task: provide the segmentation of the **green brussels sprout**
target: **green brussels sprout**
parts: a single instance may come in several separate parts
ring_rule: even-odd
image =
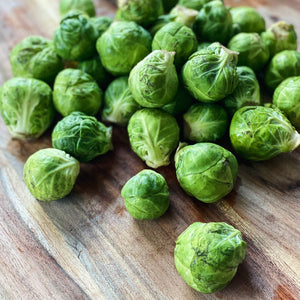
[[[197,51],[201,51],[200,50],[208,48],[211,44],[210,42],[203,42],[199,44],[197,50]]]
[[[179,127],[174,117],[165,112],[155,109],[146,108],[136,112],[131,118],[128,125],[128,131],[131,148],[149,167],[156,168],[170,164],[170,156],[177,146],[179,142]]]
[[[66,60],[71,60],[78,61],[85,60],[92,57],[96,51],[95,47],[96,37],[96,31],[89,18],[84,14],[79,12],[73,11],[75,12],[70,11],[61,21],[59,26],[55,32],[53,40],[54,44],[54,49],[60,56]]]
[[[133,21],[140,25],[144,26],[148,26],[155,22],[158,17],[163,14],[164,10],[163,7],[162,0],[118,0],[117,2],[118,6],[118,10],[116,15],[116,19],[128,21]]]
[[[127,182],[122,189],[121,194],[125,200],[125,204],[126,208],[130,215],[136,219],[143,220],[150,220],[155,219],[161,216],[165,213],[169,206],[169,193],[167,184],[163,176],[153,170],[149,170],[145,169],[147,170],[143,170],[127,181]]]
[[[300,53],[296,51],[292,50],[285,50],[280,52],[273,57],[266,70],[265,73],[264,81],[266,85],[270,90],[274,90],[282,81],[290,77],[300,76]]]
[[[52,100],[52,92],[50,87],[45,83],[37,79],[25,78],[12,78],[3,84],[0,90],[0,112],[4,122],[8,127],[8,129],[14,139],[28,139],[37,138],[43,134],[52,123],[55,115],[55,112]]]
[[[197,50],[197,40],[195,35],[191,28],[186,26],[181,23],[175,22],[171,22],[159,30],[155,35],[153,39],[152,46],[152,50],[164,50],[172,52],[173,50],[175,53],[174,64],[179,67],[184,64],[190,55]]]
[[[77,159],[81,162],[88,162],[100,155],[104,154],[113,148],[111,140],[112,136],[112,128],[106,126],[100,122],[94,117],[86,115],[80,112],[73,112],[57,123],[52,133],[52,144],[54,148],[65,151]]]
[[[292,124],[294,126],[298,129],[300,129],[300,76],[296,77],[291,77],[283,81],[275,90],[273,97],[273,104],[281,110],[287,117]]]
[[[92,0],[61,0],[59,6],[60,15],[63,17],[68,13],[73,10],[79,11],[84,13],[91,17],[95,16],[95,7]]]
[[[21,41],[20,43],[13,48],[10,54],[10,61],[12,72],[15,77],[20,77],[33,78],[41,80],[47,83],[52,84],[58,72],[62,70],[64,66],[61,57],[54,51],[53,42],[49,40],[42,37],[36,36],[29,36]]]
[[[178,4],[183,6],[189,8],[200,11],[205,4],[210,2],[214,0],[179,0]]]
[[[264,31],[265,31],[265,21],[262,15],[256,10],[252,7],[246,6],[242,6],[238,7],[230,8],[230,12],[232,16],[234,34],[237,34],[242,32],[249,33],[255,33],[253,32],[260,33]]]
[[[162,0],[163,5],[165,13],[166,12],[168,12],[177,4],[178,0]]]
[[[109,122],[114,123],[121,126],[126,126],[128,123],[130,118],[135,112],[141,108],[137,102],[134,99],[129,89],[128,80],[128,76],[124,76],[116,79],[113,81],[111,83],[105,91],[104,104],[102,112],[101,117],[104,122]]]
[[[231,95],[227,96],[223,101],[224,106],[231,117],[239,108],[244,106],[255,105],[261,105],[260,86],[255,74],[251,68],[244,66],[237,67],[237,72],[239,79],[238,85]]]
[[[263,32],[261,36],[264,41],[267,45],[269,49],[270,55],[270,57],[272,57],[276,54],[284,50],[297,50],[297,37],[296,33],[294,29],[294,26],[283,21],[281,21],[274,24],[265,32]]]
[[[107,31],[111,24],[112,24],[113,20],[111,17],[106,16],[102,16],[100,17],[96,17],[90,18],[90,21],[94,27],[94,28],[96,32],[96,37],[98,38],[106,31]]]
[[[57,111],[64,116],[68,115],[75,111],[79,111],[84,113],[88,115],[95,115],[100,108],[102,101],[102,90],[98,86],[92,76],[80,70],[72,69],[65,69],[59,73],[55,80],[53,94],[53,99],[54,105]]]
[[[158,108],[172,101],[176,94],[178,87],[178,79],[175,67],[173,63],[175,52],[170,52],[163,50],[155,50],[135,66],[130,73],[129,78],[129,88],[136,102],[144,107],[153,108]]]
[[[238,60],[238,66],[248,66],[256,72],[260,71],[267,63],[269,59],[270,55],[269,50],[267,46],[259,34],[255,33],[239,33],[230,40],[228,44],[228,48],[239,53]]]
[[[203,293],[214,293],[226,287],[235,275],[239,264],[244,260],[246,253],[247,243],[243,240],[240,232],[232,226],[222,222],[213,222],[207,223],[195,222],[186,229],[178,238],[176,242],[176,246],[174,252],[175,265],[178,272],[187,284],[196,290]]]
[[[78,161],[63,151],[57,149],[47,148],[48,149],[43,149],[36,152],[29,157],[24,166],[23,175],[25,183],[31,194],[40,201],[51,201],[61,199],[70,193],[74,185],[80,169],[80,165]]]
[[[185,88],[192,94],[195,99],[204,102],[215,102],[220,100],[234,91],[238,83],[238,76],[236,71],[238,59],[238,53],[231,51],[217,42],[212,44],[207,48],[194,53],[190,57],[182,69],[182,77]]]
[[[197,143],[197,144],[186,146],[186,144],[182,144],[177,151],[175,155],[175,161],[176,175],[179,183],[186,193],[205,203],[212,203],[217,201],[228,194],[233,188],[237,176],[238,166],[237,160],[233,154],[219,145],[211,143]]]
[[[140,26],[133,22],[121,22],[113,22],[109,28],[97,41],[96,47],[103,65],[107,70],[107,71],[116,76],[123,75],[128,75],[132,68],[141,60],[151,52],[151,48],[152,38],[149,32],[144,29]]]
[[[193,26],[193,30],[195,31],[197,37],[202,40],[210,42],[214,42],[217,41],[225,45],[233,35],[233,31],[232,18],[230,13],[228,9],[224,5],[222,1],[216,0],[217,1],[212,1],[204,5],[197,16]]]
[[[190,107],[188,111],[184,114],[183,118],[184,122],[184,137],[189,140],[197,142],[214,142],[220,139],[224,136],[227,131],[229,124],[228,116],[226,110],[222,107],[216,104],[197,103]]]
[[[281,153],[290,152],[297,148],[300,143],[300,136],[288,120],[278,109],[274,109],[270,107],[256,106],[246,106],[239,109],[233,116],[230,126],[230,139],[233,147],[238,154],[248,160],[258,161],[267,160]]]

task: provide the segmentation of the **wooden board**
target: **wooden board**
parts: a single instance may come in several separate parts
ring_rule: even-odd
[[[215,204],[204,204],[187,196],[178,185],[173,165],[158,170],[166,179],[170,188],[171,202],[170,208],[164,216],[154,221],[137,221],[132,219],[125,209],[120,193],[123,184],[145,166],[130,149],[126,129],[114,128],[113,141],[115,150],[89,164],[83,164],[73,192],[64,199],[50,203],[39,202],[30,195],[23,181],[22,174],[23,166],[28,156],[39,149],[51,146],[50,138],[51,130],[37,141],[27,142],[12,140],[0,117],[0,299],[7,299],[215,299],[300,299],[299,219],[300,179],[300,149],[288,154],[281,155],[269,161],[258,163],[240,161],[238,179],[233,191],[221,201]],[[187,226],[196,221],[226,221],[241,231],[248,244],[247,256],[230,285],[220,292],[210,295],[201,294],[186,285],[176,271],[173,262],[173,252],[176,238]],[[13,46],[26,36],[34,34],[51,38],[59,22],[58,1],[32,0],[1,0],[0,5],[0,85],[12,76],[9,64],[9,53]],[[225,1],[229,5],[253,5],[266,17],[268,26],[275,21],[283,19],[294,24],[300,37],[300,0],[263,0],[241,1]],[[114,6],[111,2],[95,0],[98,15],[114,15]]]

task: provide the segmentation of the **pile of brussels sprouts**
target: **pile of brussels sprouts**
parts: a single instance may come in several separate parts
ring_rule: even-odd
[[[70,194],[80,170],[80,162],[88,162],[112,149],[112,128],[104,124],[127,127],[131,149],[152,169],[170,164],[172,154],[177,149],[174,159],[178,182],[186,193],[205,203],[213,203],[223,198],[233,189],[238,171],[238,162],[234,154],[247,160],[260,161],[269,159],[281,153],[293,151],[300,143],[300,136],[296,129],[300,129],[300,54],[297,50],[297,37],[292,25],[280,20],[266,30],[264,18],[252,7],[227,8],[221,0],[119,0],[115,20],[105,16],[95,18],[95,8],[92,0],[60,0],[61,21],[51,40],[38,36],[28,36],[11,50],[10,61],[14,77],[3,84],[0,90],[0,113],[13,138],[26,140],[40,137],[53,124],[52,148],[40,150],[29,157],[24,167],[24,180],[32,195],[42,201],[56,200]],[[175,264],[179,273],[190,286],[203,293],[212,293],[224,288],[233,277],[246,254],[246,243],[242,240],[241,233],[227,223],[193,223],[178,237],[175,250]],[[136,219],[155,219],[164,214],[169,206],[169,193],[167,183],[163,176],[151,169],[145,169],[130,179],[121,191],[128,212]],[[260,85],[273,94],[273,103],[262,103]],[[229,134],[233,153],[221,145]],[[55,115],[60,115],[61,119],[54,125]]]

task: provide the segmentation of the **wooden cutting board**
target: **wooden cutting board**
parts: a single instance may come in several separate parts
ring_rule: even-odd
[[[30,195],[23,181],[22,172],[24,163],[29,155],[42,148],[51,147],[50,130],[39,140],[33,142],[13,141],[0,117],[0,299],[189,299],[300,299],[299,219],[300,179],[300,149],[265,162],[255,163],[240,161],[239,175],[234,190],[221,201],[215,204],[204,204],[186,195],[178,185],[173,165],[157,169],[166,179],[170,188],[171,204],[166,214],[155,221],[135,221],[126,211],[120,191],[126,180],[147,166],[130,150],[126,129],[114,128],[113,136],[114,150],[90,163],[81,165],[81,171],[72,194],[64,199],[49,203],[39,202]],[[173,251],[177,236],[192,222],[226,221],[240,230],[248,244],[247,256],[230,285],[223,290],[211,295],[200,294],[185,284],[174,268]],[[9,53],[13,46],[29,35],[41,35],[51,38],[59,22],[58,1],[32,0],[0,0],[0,85],[12,76],[9,63]],[[267,25],[281,19],[293,23],[300,37],[300,0],[265,0],[241,1],[224,1],[229,5],[252,5],[266,17]],[[115,8],[111,2],[95,0],[98,15],[114,15]]]

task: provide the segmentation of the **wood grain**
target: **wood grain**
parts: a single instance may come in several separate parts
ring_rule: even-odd
[[[64,199],[50,203],[39,202],[30,195],[23,181],[22,174],[23,166],[28,156],[40,149],[51,146],[50,136],[51,129],[37,141],[28,142],[12,140],[0,117],[0,264],[0,299],[7,299],[192,299],[258,299],[300,299],[300,248],[299,244],[300,150],[281,155],[267,162],[252,163],[241,160],[237,182],[233,191],[221,201],[215,204],[205,204],[187,196],[178,185],[173,165],[157,169],[166,179],[170,188],[171,204],[166,214],[155,221],[139,221],[132,219],[126,211],[120,191],[125,182],[146,166],[130,149],[126,129],[114,127],[113,140],[115,150],[87,164],[81,164],[81,171],[73,191]],[[176,272],[173,261],[173,252],[176,238],[187,226],[196,221],[225,221],[240,229],[249,246],[247,256],[230,285],[220,292],[210,295],[201,294],[188,287]],[[23,38],[31,34],[42,35],[50,39],[59,22],[58,1],[30,0],[0,1],[0,85],[12,76],[9,64],[9,53],[13,46]],[[300,36],[300,2],[296,0],[285,1],[273,0],[232,1],[225,1],[229,6],[250,5],[257,8],[266,18],[268,25],[278,20],[283,19],[294,24]],[[111,1],[95,1],[98,15],[114,15],[114,7]]]

